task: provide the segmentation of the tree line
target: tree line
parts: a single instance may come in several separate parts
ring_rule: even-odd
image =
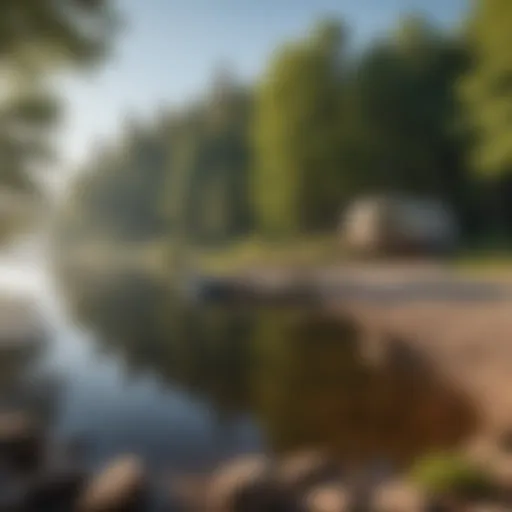
[[[372,42],[363,51],[352,51],[346,26],[333,20],[318,23],[308,34],[277,49],[261,76],[250,85],[240,83],[227,71],[220,72],[203,98],[179,111],[163,111],[150,123],[129,122],[121,141],[98,152],[76,180],[64,208],[63,225],[70,236],[102,235],[109,239],[141,241],[161,237],[185,236],[195,243],[219,242],[255,232],[271,238],[333,230],[344,207],[358,195],[390,191],[432,196],[442,199],[455,210],[467,237],[506,236],[512,229],[512,178],[512,53],[509,49],[512,4],[506,0],[483,0],[476,2],[461,31],[445,31],[419,17],[403,18],[388,36]]]

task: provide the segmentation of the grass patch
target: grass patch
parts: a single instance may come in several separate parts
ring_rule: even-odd
[[[512,241],[510,237],[500,236],[490,236],[486,238],[473,240],[467,240],[463,247],[453,259],[453,265],[455,268],[475,274],[485,274],[502,273],[503,271],[512,270]]]
[[[492,492],[493,486],[490,476],[478,466],[473,464],[458,454],[437,454],[427,456],[417,461],[411,471],[411,479],[416,485],[429,494],[438,496],[449,495],[464,498],[474,498],[483,497]]]
[[[474,275],[484,275],[502,274],[507,271],[512,274],[512,251],[486,252],[472,252],[460,255],[454,259],[453,264],[454,269]]]
[[[343,260],[345,255],[338,238],[334,235],[313,235],[291,239],[269,240],[257,237],[253,237],[229,244],[223,247],[213,248],[202,248],[195,251],[195,263],[197,267],[206,272],[221,273],[226,273],[258,268],[268,266],[305,267],[309,266],[334,264]]]

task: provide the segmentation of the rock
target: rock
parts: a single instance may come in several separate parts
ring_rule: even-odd
[[[428,499],[421,491],[414,487],[403,482],[398,481],[396,482],[388,482],[382,485],[375,490],[373,505],[375,512],[423,512],[427,511]]]
[[[29,414],[24,412],[9,412],[0,414],[0,457],[7,467],[17,472],[28,472],[38,469],[42,462],[44,455],[44,433],[42,428],[36,419]]]
[[[276,477],[279,483],[286,489],[294,493],[299,493],[304,492],[313,486],[329,482],[335,479],[338,480],[341,478],[341,468],[337,463],[319,451],[306,451],[297,453],[285,458],[278,466],[276,472]]]
[[[205,508],[206,501],[205,496],[210,483],[211,476],[204,474],[197,474],[187,475],[180,474],[173,475],[166,479],[165,487],[168,487],[168,496],[173,502],[177,502],[180,506],[186,510],[201,510]]]
[[[371,482],[367,479],[368,477],[364,475],[357,475],[355,479],[347,484],[350,500],[348,510],[351,512],[368,512],[372,510],[372,505],[374,493],[374,488]]]
[[[146,475],[143,463],[135,456],[124,456],[113,461],[102,471],[92,479],[79,498],[77,510],[81,512],[128,512],[142,510],[147,488],[146,483]]]
[[[351,498],[349,493],[346,489],[339,485],[330,485],[313,489],[307,494],[304,500],[304,507],[307,512],[351,512]]]
[[[206,506],[209,511],[226,512],[256,512],[267,511],[284,512],[293,510],[292,498],[281,488],[271,474],[269,462],[265,456],[245,456],[230,462],[219,469],[211,478],[206,495]]]

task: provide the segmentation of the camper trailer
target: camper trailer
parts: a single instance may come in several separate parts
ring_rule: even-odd
[[[435,199],[406,196],[387,196],[370,197],[358,199],[348,208],[343,218],[341,226],[341,236],[344,244],[349,250],[362,254],[379,254],[383,255],[398,254],[411,255],[444,254],[455,248],[458,237],[458,229],[456,220],[450,209],[442,201]]]

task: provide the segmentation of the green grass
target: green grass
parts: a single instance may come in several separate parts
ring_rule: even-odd
[[[467,240],[464,247],[458,253],[453,261],[454,267],[468,272],[479,274],[486,274],[501,273],[508,270],[512,271],[512,241],[509,236],[499,235],[495,235],[473,240]]]
[[[266,266],[274,266],[299,267],[332,264],[344,260],[344,253],[338,238],[333,235],[317,235],[304,237],[274,241],[257,237],[253,237],[232,243],[224,247],[206,249],[202,248],[195,251],[195,263],[197,267],[206,272],[225,273],[238,271]]]
[[[418,460],[411,470],[410,476],[413,483],[429,494],[438,496],[449,495],[465,498],[478,497],[484,496],[492,491],[492,482],[488,474],[478,466],[474,465],[458,454],[442,453],[427,456]]]
[[[463,252],[453,259],[453,269],[474,275],[486,275],[501,274],[509,272],[512,274],[512,250],[508,251],[471,251]]]

